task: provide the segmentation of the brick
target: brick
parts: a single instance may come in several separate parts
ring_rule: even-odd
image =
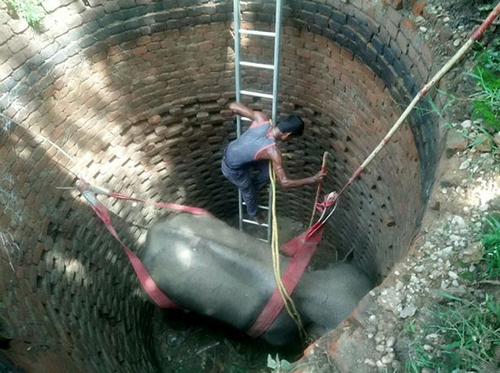
[[[29,25],[28,24],[25,20],[21,19],[17,20],[13,19],[9,22],[8,21],[8,25],[13,32],[17,34],[21,33],[28,29]],[[2,29],[2,33],[4,32]]]
[[[7,27],[2,27],[0,34],[0,45],[3,44],[13,36],[13,34],[9,28]]]
[[[45,0],[41,3],[46,12],[51,13],[62,5],[60,1],[56,0]]]
[[[23,35],[17,35],[10,39],[7,43],[8,47],[14,55],[20,51],[25,48],[29,45],[29,40]]]
[[[8,63],[3,63],[5,64],[0,65],[0,81],[4,80],[6,78],[12,73],[12,69],[9,65]]]
[[[406,54],[408,49],[408,40],[400,31],[397,36],[396,41],[403,54]]]
[[[415,33],[415,24],[412,20],[408,19],[403,19],[400,26],[401,30],[406,38],[411,40],[412,39],[416,36]]]
[[[426,6],[426,3],[422,1],[417,1],[413,4],[412,9],[412,14],[416,17],[422,15],[423,12]]]

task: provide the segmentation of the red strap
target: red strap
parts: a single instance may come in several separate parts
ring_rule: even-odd
[[[127,200],[144,203],[149,205],[153,205],[157,207],[164,208],[169,208],[173,210],[186,212],[190,213],[194,215],[212,215],[206,210],[201,208],[172,203],[154,202],[132,197],[117,193],[113,192],[110,192],[106,195],[119,199]]]
[[[103,222],[110,233],[122,246],[141,284],[154,303],[161,308],[178,308],[162,291],[155,283],[140,260],[135,253],[132,252],[119,238],[111,222],[109,212],[98,200],[96,207],[91,203],[91,207],[97,215]]]
[[[158,207],[165,208],[170,208],[179,211],[184,211],[192,214],[201,215],[211,215],[207,210],[199,208],[169,203],[158,203],[135,198],[121,194],[107,191],[103,189],[94,187],[84,180],[77,180],[77,186],[89,203],[96,214],[103,222],[110,233],[122,246],[141,284],[154,303],[161,308],[178,308],[163,292],[156,284],[136,254],[131,251],[119,238],[112,224],[109,212],[103,204],[97,199],[96,194],[102,194],[119,199],[141,202],[147,204],[152,204]]]
[[[292,293],[308,265],[313,254],[323,234],[324,226],[316,230],[313,234],[309,235],[310,231],[314,226],[303,233],[286,244],[282,248],[282,250],[294,251],[294,255],[288,265],[285,273],[282,278],[283,283],[288,293]],[[267,331],[283,308],[284,303],[278,289],[276,289],[269,300],[254,324],[247,333],[249,335],[255,338]]]

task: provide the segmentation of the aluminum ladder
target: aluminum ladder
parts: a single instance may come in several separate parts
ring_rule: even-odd
[[[234,0],[234,17],[235,45],[234,49],[235,53],[235,74],[236,96],[236,102],[241,102],[242,95],[257,97],[268,99],[272,99],[272,123],[277,123],[278,91],[280,55],[281,23],[282,0],[276,0],[275,25],[275,31],[272,32],[241,29],[241,11],[240,0]],[[252,36],[258,36],[274,38],[274,51],[273,64],[264,64],[252,62],[241,61],[241,34]],[[265,93],[241,89],[241,66],[251,68],[273,70],[273,85],[272,94]],[[267,229],[267,239],[260,239],[266,242],[270,242],[271,238],[271,224],[272,218],[271,213],[272,191],[270,186],[269,189],[268,205],[259,205],[258,209],[267,211],[267,224],[263,223],[261,224],[253,220],[245,219],[243,215],[245,207],[240,190],[238,199],[239,211],[239,228],[242,232],[245,224],[256,225]],[[247,118],[243,118],[237,115],[237,137],[241,136],[241,120],[250,120]]]

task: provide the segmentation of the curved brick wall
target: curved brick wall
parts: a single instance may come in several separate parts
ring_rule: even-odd
[[[1,307],[5,308],[5,324],[13,333],[11,358],[34,371],[156,371],[154,352],[150,337],[153,308],[146,300],[123,253],[75,191],[59,190],[57,186],[71,186],[75,180],[68,167],[106,188],[146,198],[197,205],[226,220],[236,212],[236,191],[220,176],[219,165],[223,146],[235,136],[233,120],[226,105],[234,96],[232,21],[232,2],[193,0],[153,2],[146,0],[100,1],[45,1],[47,31],[39,34],[0,11],[0,105],[2,113],[21,125],[3,119],[0,134],[0,202],[4,212],[0,217],[0,233],[3,245],[0,257]],[[431,50],[415,36],[413,23],[392,9],[367,1],[292,1],[285,5],[280,98],[280,113],[296,112],[305,118],[308,126],[305,137],[286,146],[293,156],[287,163],[294,177],[309,175],[319,168],[323,151],[328,150],[334,155],[325,184],[328,189],[339,189],[365,157],[373,149],[433,68]],[[355,260],[378,281],[405,254],[425,206],[437,158],[437,127],[417,111],[360,179],[343,197],[321,249],[328,255],[341,257],[354,247]],[[112,211],[119,235],[138,252],[147,227],[166,212],[110,200],[103,200]],[[279,194],[279,210],[298,221],[307,222],[314,193],[313,187]],[[246,26],[264,30],[272,20],[273,8],[265,2],[250,2],[243,8]],[[272,54],[272,45],[266,40],[245,39],[243,48],[265,62]],[[245,85],[258,89],[269,90],[269,75],[248,70],[244,75]],[[77,161],[73,163],[38,136],[38,132],[55,142]],[[258,109],[269,110],[269,102],[247,102]]]

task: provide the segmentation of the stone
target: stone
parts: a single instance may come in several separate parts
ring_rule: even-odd
[[[389,353],[381,358],[381,362],[386,365],[391,364],[394,359],[394,353]]]
[[[500,132],[497,132],[493,137],[493,142],[494,142],[496,146],[500,148]]]
[[[465,160],[467,161],[462,162],[459,167],[459,170],[465,170],[469,168],[470,166],[470,160]]]
[[[500,210],[500,197],[496,197],[489,201],[490,209],[493,210]]]
[[[393,336],[392,336],[388,338],[386,342],[386,346],[389,347],[393,347],[396,341],[396,338]]]
[[[394,289],[388,288],[390,289],[384,289],[381,293],[377,300],[380,306],[387,310],[397,314],[397,309],[400,305],[404,297],[404,295]]]
[[[484,255],[484,249],[485,251],[483,244],[479,241],[480,242],[476,242],[471,245],[461,253],[463,257],[462,258],[463,262],[468,264],[472,263],[476,263],[480,261]]]
[[[457,151],[462,151],[467,149],[468,145],[468,139],[461,135],[456,131],[452,130],[448,132],[446,142],[446,146],[447,154],[449,153],[453,153]]]
[[[412,8],[412,12],[415,17],[421,16],[426,5],[426,3],[422,1],[418,1],[416,2],[415,2]]]
[[[399,316],[404,319],[405,318],[413,316],[416,312],[417,308],[416,307],[413,303],[410,303],[409,305],[404,308],[400,311]]]
[[[481,133],[477,136],[477,140],[479,143],[475,145],[475,149],[481,152],[489,152],[492,150],[491,139],[490,137],[483,133]]]
[[[464,129],[467,129],[471,128],[472,125],[472,121],[470,120],[465,120],[461,123],[461,127]]]
[[[161,116],[157,115],[154,116],[149,118],[148,121],[149,124],[156,125],[160,123],[161,121]]]

